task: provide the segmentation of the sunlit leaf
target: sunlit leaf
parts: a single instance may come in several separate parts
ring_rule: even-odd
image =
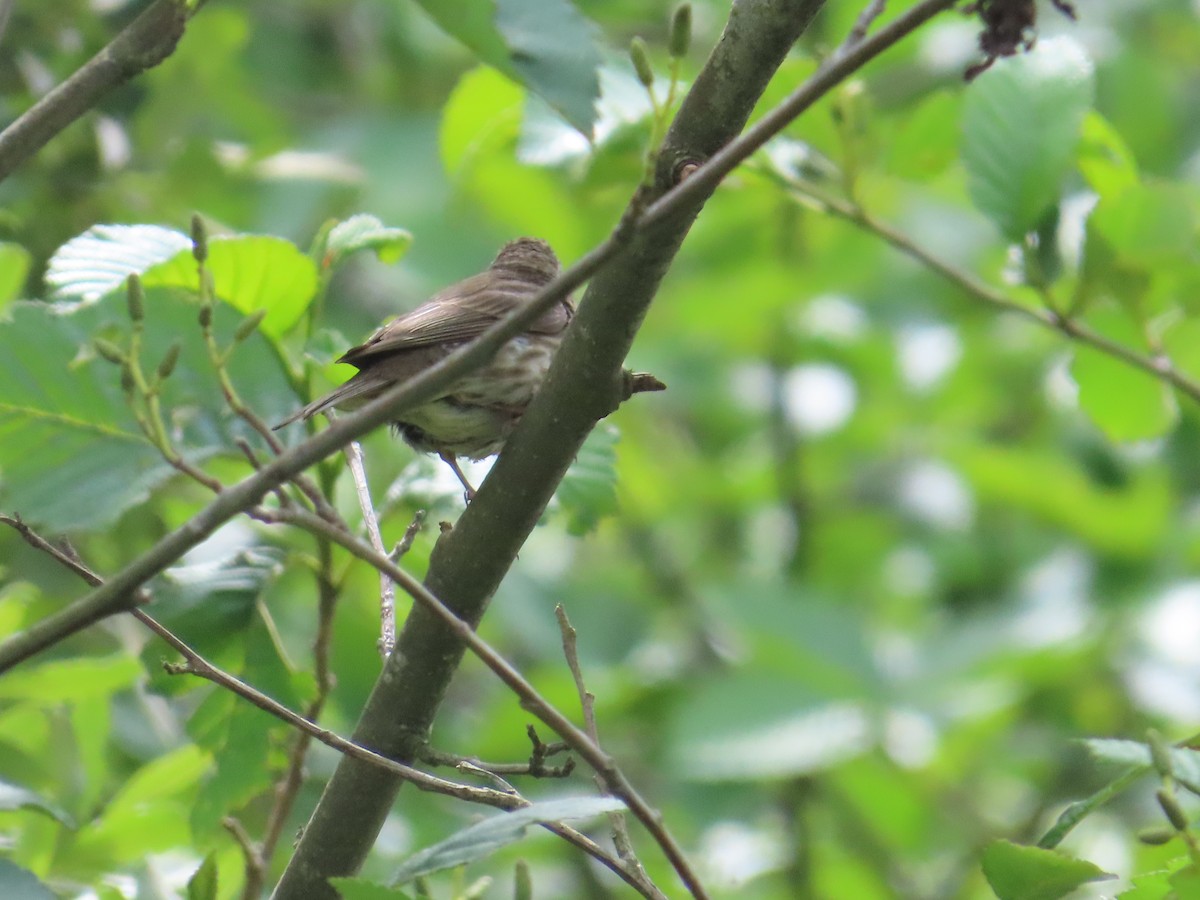
[[[33,791],[4,781],[0,781],[0,811],[9,811],[27,809],[42,813],[68,827],[74,827],[73,820],[66,812],[56,805],[46,800]],[[1,892],[0,896],[6,896]]]
[[[1113,441],[1141,440],[1161,436],[1173,426],[1178,414],[1174,398],[1161,380],[1109,354],[1085,345],[1077,345],[1070,373],[1079,387],[1079,405]],[[1098,310],[1088,316],[1088,322],[1105,336],[1136,352],[1145,353],[1145,339],[1131,318],[1121,310]]]
[[[1003,840],[993,842],[985,849],[982,862],[984,874],[999,900],[1058,900],[1086,883],[1117,877],[1088,862],[1070,858],[1053,851],[1019,845]]]
[[[31,264],[30,254],[20,245],[9,243],[0,243],[0,309],[21,295]]]
[[[189,880],[187,886],[187,900],[215,900],[218,896],[218,870],[215,855],[210,853]]]
[[[337,262],[355,253],[365,250],[372,250],[380,260],[390,264],[399,261],[407,251],[413,240],[411,233],[401,228],[385,226],[375,215],[359,214],[336,224],[328,233],[325,251]]]

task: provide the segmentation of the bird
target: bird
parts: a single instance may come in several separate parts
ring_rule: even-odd
[[[511,312],[526,304],[559,274],[560,262],[547,241],[523,236],[504,245],[486,270],[445,288],[409,312],[401,314],[374,332],[366,341],[348,350],[337,362],[353,365],[360,370],[341,386],[320,397],[276,425],[275,429],[332,409],[345,411],[357,408],[401,382],[407,381],[470,341]],[[539,388],[575,311],[569,296],[556,303],[519,334],[502,345],[490,362],[448,385],[437,397],[401,413],[393,424],[399,436],[416,451],[440,455],[465,487],[468,503],[475,493],[458,463],[459,456],[477,460],[498,454]]]

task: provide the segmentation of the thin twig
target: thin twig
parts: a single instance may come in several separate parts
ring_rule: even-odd
[[[553,730],[598,773],[609,792],[623,801],[650,834],[693,895],[702,900],[708,895],[682,850],[661,819],[629,781],[614,760],[584,732],[548,701],[503,657],[421,583],[354,535],[340,530],[305,510],[293,509],[271,512],[277,520],[294,524],[311,532],[324,535],[379,571],[388,575],[418,603],[435,616],[519,697],[523,706]]]
[[[569,620],[564,607],[557,603],[555,613],[560,629],[564,655],[573,679],[579,699],[587,733],[597,747],[601,747],[595,715],[595,695],[587,689],[581,666],[578,659],[577,632]],[[652,883],[636,854],[624,815],[619,812],[612,812],[608,814],[615,848],[622,860],[637,871],[648,883]],[[598,772],[595,780],[601,793],[606,795],[612,792]]]
[[[225,688],[247,700],[260,709],[342,753],[374,764],[412,782],[420,789],[446,794],[466,800],[505,809],[516,808],[524,803],[514,805],[508,795],[445,780],[389,759],[320,727],[208,661],[185,642],[143,610],[135,609],[132,614],[185,659],[182,664],[167,664],[163,667],[171,674],[192,674]],[[64,551],[35,532],[18,517],[0,515],[0,523],[14,528],[27,543],[45,553],[95,587],[104,580],[78,559],[77,555]],[[317,521],[324,521],[310,513],[305,513]]]
[[[827,194],[797,179],[789,178],[778,173],[770,173],[791,190],[827,213],[843,219],[880,238],[961,289],[969,296],[997,310],[1018,315],[1130,365],[1166,382],[1193,400],[1200,403],[1200,382],[1194,381],[1174,367],[1169,359],[1139,353],[1094,331],[1076,320],[1053,311],[1032,307],[1014,300],[1002,291],[986,284],[926,250],[901,231],[881,221],[856,204]]]
[[[381,554],[386,554],[367,479],[361,445],[356,441],[352,441],[345,447],[345,455],[353,479],[364,524],[372,546]],[[393,581],[386,574],[380,573],[380,635],[377,644],[381,656],[386,658],[395,646],[395,587]]]
[[[544,762],[545,756],[536,754],[527,762],[519,763],[500,763],[483,761],[476,757],[465,757],[432,748],[427,746],[421,751],[420,760],[425,763],[436,766],[444,766],[457,768],[468,766],[473,770],[501,776],[518,776],[525,775],[537,778],[547,778],[556,779],[568,777],[575,769],[574,759],[570,757],[560,766],[546,766]],[[550,748],[551,752],[567,749],[565,743]]]
[[[414,514],[413,518],[407,527],[401,539],[395,546],[389,555],[390,560],[397,563],[410,551],[416,536],[422,530],[427,513],[424,509],[418,509]]]
[[[107,45],[65,81],[50,91],[32,107],[0,133],[0,181],[61,131],[93,107],[108,92],[146,70],[158,65],[172,53],[185,28],[189,13],[185,0],[157,0],[128,25]]]

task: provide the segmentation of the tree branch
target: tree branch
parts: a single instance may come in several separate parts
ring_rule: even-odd
[[[94,106],[104,94],[163,61],[173,52],[184,31],[190,13],[184,0],[156,0],[106,46],[66,80],[48,93],[0,134],[0,182],[60,132]]]

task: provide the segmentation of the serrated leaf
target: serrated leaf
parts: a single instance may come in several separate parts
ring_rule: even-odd
[[[1000,900],[1057,900],[1084,884],[1117,877],[1088,862],[1071,858],[1050,850],[1018,845],[1002,839],[990,844],[983,853],[982,867],[989,884]]]
[[[69,308],[93,302],[122,286],[130,274],[141,274],[151,267],[171,259],[184,249],[190,253],[191,239],[177,230],[144,224],[132,225],[103,224],[94,226],[60,247],[49,260],[45,280],[60,300],[75,300],[65,305]]]
[[[328,233],[326,245],[327,254],[335,266],[350,255],[363,250],[372,250],[382,262],[392,264],[399,261],[407,251],[413,240],[411,233],[404,229],[385,226],[375,215],[359,214],[336,224]]]
[[[420,876],[480,859],[522,838],[530,826],[543,823],[591,818],[598,815],[624,809],[624,803],[612,797],[582,796],[539,802],[514,811],[495,815],[465,829],[447,839],[412,856],[401,866],[392,880],[392,884],[400,884]]]
[[[260,330],[273,337],[278,337],[295,325],[314,298],[318,282],[316,264],[292,243],[281,238],[263,235],[239,235],[209,238],[206,266],[212,276],[215,295],[246,315],[262,310],[266,312]],[[179,287],[195,292],[199,282],[197,268],[189,250],[143,272],[142,280],[146,287],[160,286]]]
[[[1173,395],[1158,378],[1133,367],[1126,362],[1089,346],[1077,345],[1070,373],[1079,386],[1079,405],[1112,441],[1131,441],[1159,437],[1174,426],[1178,413]],[[1087,323],[1104,335],[1133,350],[1145,353],[1145,339],[1137,325],[1122,309],[1104,309],[1088,314]]]
[[[23,247],[12,243],[0,243],[0,309],[19,297],[24,287],[31,263],[31,256]]]
[[[56,805],[46,800],[33,791],[10,783],[6,781],[0,781],[0,811],[11,811],[24,809],[40,812],[56,820],[60,823],[70,828],[74,828],[75,824],[69,814]],[[6,896],[0,891],[0,896]]]
[[[218,869],[215,854],[210,853],[203,861],[198,869],[189,880],[187,884],[187,900],[217,900],[218,894]]]
[[[31,872],[7,859],[0,859],[0,897],[11,898],[15,900],[56,900],[57,895]]]
[[[174,230],[150,225],[97,225],[60,247],[49,262],[46,280],[61,301],[58,305],[69,312],[122,288],[129,274],[141,274],[144,287],[179,287],[196,292],[199,280],[190,237]],[[263,330],[272,337],[282,334],[298,321],[314,297],[318,279],[315,263],[291,243],[280,238],[260,234],[210,237],[206,265],[211,274],[216,295],[244,314],[266,310]]]
[[[361,878],[339,877],[328,878],[329,883],[336,889],[343,900],[409,900],[409,895],[396,888],[383,885]]]
[[[595,103],[599,95],[598,68],[601,60],[592,36],[593,26],[566,0],[465,0],[452,4],[430,0],[418,0],[419,5],[447,32],[469,47],[480,60],[521,83],[543,98],[569,122],[587,136],[591,136],[595,120]]]
[[[141,502],[176,472],[141,434],[122,391],[117,368],[91,355],[90,342],[97,332],[129,328],[123,301],[112,297],[65,314],[50,303],[15,303],[7,320],[0,322],[0,339],[7,350],[0,360],[0,502],[23,515],[31,524],[55,530],[81,531],[113,521],[128,508]],[[256,443],[259,439],[230,415],[196,324],[194,302],[158,287],[147,292],[144,349],[151,368],[171,342],[182,340],[182,353],[174,374],[162,385],[162,406],[178,450],[195,464],[219,452],[236,453],[234,438],[242,435]],[[293,408],[292,393],[275,353],[269,350],[261,335],[252,335],[234,354],[227,368],[245,403],[270,422]],[[220,306],[213,325],[221,345],[228,345],[240,319],[231,309]]]
[[[1083,119],[1094,99],[1094,66],[1080,45],[1067,37],[1042,40],[1033,51],[999,61],[973,83],[964,100],[962,153],[972,200],[1010,240],[1018,241],[1058,203],[1061,187],[1073,161]]]
[[[618,507],[616,488],[616,445],[619,439],[619,433],[616,428],[606,423],[600,423],[587,438],[563,479],[556,493],[559,507],[567,518],[567,530],[574,535],[583,535],[594,529],[601,519],[616,512]]]

